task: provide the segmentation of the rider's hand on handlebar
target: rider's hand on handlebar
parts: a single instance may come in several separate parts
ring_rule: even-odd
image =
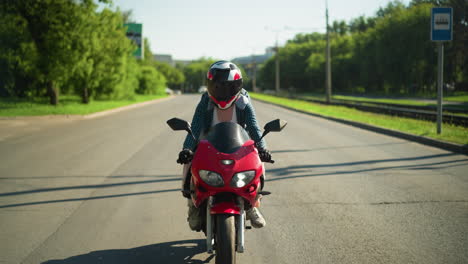
[[[190,163],[193,158],[193,154],[194,155],[192,151],[188,149],[183,149],[179,154],[179,158],[177,159],[177,163],[183,164],[187,164]]]
[[[272,158],[270,152],[266,149],[262,148],[258,148],[258,150],[259,156],[261,161],[264,162],[274,163],[274,161],[270,158]]]

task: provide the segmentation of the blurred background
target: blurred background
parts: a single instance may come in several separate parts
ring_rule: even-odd
[[[94,100],[117,100],[133,98],[137,95],[185,93],[204,91],[205,73],[209,65],[218,59],[231,60],[239,65],[244,73],[244,85],[247,90],[292,97],[312,97],[319,100],[324,99],[327,83],[327,56],[330,63],[329,85],[333,96],[404,97],[434,99],[436,95],[437,67],[437,45],[430,41],[430,9],[436,6],[449,6],[453,8],[453,41],[445,43],[444,84],[446,95],[462,96],[458,100],[465,100],[468,89],[468,5],[466,0],[381,0],[347,1],[342,0],[240,1],[231,2],[178,0],[174,1],[78,0],[13,1],[1,2],[0,31],[0,96],[9,100],[47,101],[54,105],[59,104],[61,98],[67,101],[79,100],[86,104]]]

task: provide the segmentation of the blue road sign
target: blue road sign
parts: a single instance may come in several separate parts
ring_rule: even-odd
[[[453,12],[452,8],[432,8],[431,13],[431,41],[452,41],[452,36],[453,30],[452,32],[453,22]]]

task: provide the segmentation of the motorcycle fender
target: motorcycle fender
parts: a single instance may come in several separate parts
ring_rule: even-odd
[[[210,211],[212,215],[215,214],[232,214],[239,215],[241,210],[240,209],[234,202],[222,202],[213,205]]]

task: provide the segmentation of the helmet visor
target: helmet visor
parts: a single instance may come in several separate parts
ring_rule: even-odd
[[[233,96],[237,95],[241,89],[242,85],[242,81],[240,78],[239,80],[231,81],[218,81],[214,83],[214,89],[210,89],[209,93],[212,96],[217,100],[220,101],[226,101],[230,100]]]

